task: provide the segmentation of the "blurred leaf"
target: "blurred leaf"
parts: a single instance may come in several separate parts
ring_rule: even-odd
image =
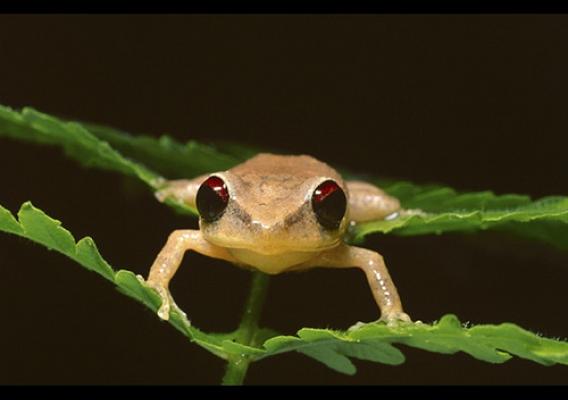
[[[148,136],[133,136],[116,129],[88,123],[66,122],[51,116],[26,108],[19,112],[0,106],[0,134],[17,139],[63,146],[67,155],[86,165],[113,170],[139,178],[155,190],[161,186],[161,178],[155,170],[169,178],[192,177],[203,173],[225,170],[247,159],[260,150],[238,144],[226,142],[214,147],[191,141],[183,144],[166,135],[156,138]],[[559,196],[547,197],[533,202],[528,196],[512,194],[498,195],[488,191],[473,193],[458,193],[453,189],[438,185],[417,185],[404,181],[395,182],[371,177],[369,180],[384,188],[386,192],[398,198],[405,209],[418,209],[424,212],[414,215],[405,215],[389,221],[379,220],[358,224],[351,229],[348,239],[359,243],[368,235],[374,233],[391,233],[403,236],[496,229],[547,242],[563,250],[568,250],[568,198]],[[182,203],[169,199],[165,203],[179,212],[197,215],[196,210]],[[348,178],[354,175],[347,172],[343,172]]]
[[[123,157],[107,143],[98,139],[77,122],[65,122],[56,118],[29,108],[25,108],[20,112],[12,110],[8,107],[0,106],[0,136],[4,136],[36,143],[61,146],[65,151],[66,155],[89,167],[95,167],[112,170],[128,175],[135,176],[151,186],[155,186],[157,175],[138,163]]]
[[[191,140],[183,144],[179,143],[173,138],[167,135],[163,135],[158,138],[142,135],[134,136],[116,129],[89,123],[82,123],[89,131],[100,139],[106,141],[122,154],[133,159],[141,161],[148,167],[171,179],[192,177],[211,172],[228,169],[246,159],[242,155],[226,154],[218,151],[214,146],[210,146]]]

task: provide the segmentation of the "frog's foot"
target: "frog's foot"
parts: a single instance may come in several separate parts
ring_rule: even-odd
[[[386,323],[388,327],[393,327],[397,326],[401,324],[411,323],[418,324],[422,324],[421,320],[413,322],[407,314],[403,312],[393,312],[382,317],[378,320],[373,322],[365,322],[359,321],[354,324],[347,329],[349,331],[354,331],[371,324],[378,323]]]
[[[166,321],[169,320],[170,310],[172,306],[173,300],[170,295],[168,289],[163,286],[151,282],[147,282],[147,286],[153,289],[157,292],[161,299],[161,304],[157,312],[159,318]]]
[[[172,196],[173,195],[173,191],[171,187],[165,186],[165,187],[154,192],[154,195],[160,202],[164,202],[167,198]]]
[[[401,217],[410,216],[418,216],[425,217],[429,214],[420,209],[402,209],[397,212],[398,215],[395,218],[399,216]]]
[[[347,329],[348,332],[357,330],[369,324],[362,321],[358,321]]]
[[[186,316],[184,312],[176,305],[168,289],[168,288],[157,282],[151,281],[145,281],[143,277],[139,275],[137,275],[138,280],[146,286],[156,291],[159,296],[161,300],[161,304],[157,312],[159,318],[166,321],[169,320],[170,312],[172,308],[174,309],[183,315]]]
[[[155,178],[150,182],[151,186],[155,187],[156,188],[160,188],[164,187],[167,183],[167,181],[165,178],[161,177],[156,177],[158,178]]]
[[[154,186],[158,189],[154,192],[154,196],[161,202],[163,202],[170,198],[178,201],[191,203],[195,197],[198,186],[190,180],[166,180],[161,177],[162,181],[156,181]]]
[[[180,315],[186,320],[189,325],[191,324],[188,318],[186,313],[176,304],[171,295],[170,296],[169,300],[170,302],[170,310],[172,310],[176,312]]]
[[[379,322],[384,322],[390,327],[394,327],[403,324],[408,323],[412,323],[412,321],[408,314],[401,311],[397,311],[395,312],[386,313],[379,318]]]

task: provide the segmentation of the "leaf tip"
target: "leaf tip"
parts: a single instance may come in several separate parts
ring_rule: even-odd
[[[462,324],[458,318],[455,314],[445,314],[436,324],[436,326],[440,327],[449,328],[462,328]]]
[[[32,209],[37,209],[29,199],[28,201],[24,202],[20,207],[20,211],[22,210],[26,211]]]

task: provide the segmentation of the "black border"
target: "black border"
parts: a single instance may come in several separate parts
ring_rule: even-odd
[[[460,14],[464,13],[495,14],[512,14],[537,13],[541,14],[558,13],[568,13],[568,3],[557,1],[514,2],[498,1],[425,1],[413,0],[383,1],[379,0],[327,1],[272,0],[268,1],[252,0],[231,1],[227,0],[192,1],[176,0],[162,0],[158,1],[146,0],[139,1],[125,0],[86,0],[82,1],[62,0],[49,1],[33,0],[10,0],[0,2],[0,13],[104,13],[127,14],[168,13],[270,13],[336,14],[381,13],[414,14]]]

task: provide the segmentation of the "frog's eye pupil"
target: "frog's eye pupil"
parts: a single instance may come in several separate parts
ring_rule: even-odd
[[[208,222],[212,222],[220,218],[227,206],[229,199],[229,195],[227,187],[224,181],[220,178],[216,176],[211,176],[201,184],[196,196],[196,205],[199,213],[202,219]]]
[[[319,223],[326,229],[338,229],[346,211],[347,200],[344,192],[334,180],[326,180],[317,187],[313,193],[312,198],[312,207]]]

